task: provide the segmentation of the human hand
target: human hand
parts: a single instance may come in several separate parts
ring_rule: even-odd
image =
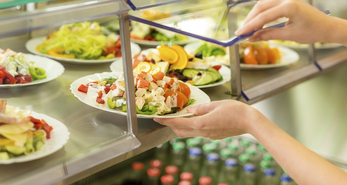
[[[264,29],[256,32],[253,36],[249,38],[249,41],[274,40],[290,40],[302,43],[310,43],[322,41],[329,41],[329,33],[334,25],[333,18],[328,16],[324,13],[305,2],[301,0],[259,0],[247,16],[242,27],[234,33],[237,35],[245,34],[261,28],[266,24],[284,17],[288,18],[287,24],[282,28],[274,28]]]
[[[155,121],[163,125],[169,126],[176,133],[178,137],[195,137],[199,136],[203,137],[207,137],[211,139],[221,139],[250,132],[252,124],[255,123],[258,118],[262,114],[255,109],[248,105],[238,101],[232,100],[223,100],[221,101],[216,101],[206,104],[197,105],[192,107],[188,107],[187,111],[194,114],[196,117],[184,118],[154,118],[154,122]]]

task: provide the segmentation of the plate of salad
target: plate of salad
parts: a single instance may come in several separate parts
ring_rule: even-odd
[[[115,58],[121,58],[121,44],[120,37],[114,33],[107,34],[102,31],[105,29],[96,22],[82,22],[80,23],[74,23],[61,26],[58,30],[52,33],[47,36],[30,39],[25,45],[27,50],[34,54],[49,57],[61,61],[73,63],[105,63],[114,61]],[[141,50],[138,44],[131,42],[131,51],[132,55],[138,54]]]
[[[162,72],[152,73],[142,72],[134,77],[135,87],[135,100],[137,116],[139,118],[148,118],[148,119],[156,117],[166,118],[192,116],[192,114],[186,112],[186,108],[191,105],[207,103],[211,101],[208,95],[198,88],[191,85],[166,76]],[[116,113],[122,115],[127,115],[126,110],[125,87],[123,72],[105,72],[103,73],[97,73],[80,78],[73,82],[70,87],[71,91],[79,100],[88,105],[105,111]]]
[[[4,50],[0,50],[0,88],[9,88],[27,86],[45,83],[55,79],[61,75],[65,71],[64,67],[58,62],[54,60],[45,57],[29,54],[25,54],[8,49]]]
[[[240,65],[241,69],[266,69],[282,67],[292,64],[299,61],[299,57],[298,53],[293,50],[286,47],[272,44],[273,43],[261,42],[252,43],[246,42],[241,43],[239,48],[240,56]],[[216,45],[203,42],[196,42],[188,44],[184,47],[188,54],[197,55],[202,55],[202,58],[208,61],[213,61],[221,63],[226,65],[230,65],[230,62],[227,48]]]
[[[176,78],[181,81],[186,82],[199,88],[204,88],[217,86],[227,82],[231,80],[230,70],[227,66],[214,62],[210,62],[204,59],[200,56],[189,55],[181,46],[177,45],[168,46],[164,45],[161,45],[156,48],[153,48],[141,51],[138,55],[133,56],[133,73],[138,75],[141,71],[150,72],[162,71],[166,76]],[[117,60],[110,65],[111,71],[118,72],[123,72],[122,64],[122,60]]]
[[[41,158],[49,155],[59,150],[67,143],[70,134],[66,126],[59,121],[46,115],[27,110],[23,110],[6,104],[6,100],[0,100],[0,119],[2,124],[0,126],[0,133],[1,137],[0,142],[0,164],[9,164],[29,161]]]

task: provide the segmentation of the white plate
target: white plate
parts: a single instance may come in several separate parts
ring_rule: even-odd
[[[77,59],[73,59],[61,58],[48,55],[40,53],[41,52],[36,51],[36,46],[40,44],[44,41],[46,37],[38,37],[36,38],[31,39],[27,42],[26,42],[25,46],[27,50],[34,54],[43,56],[47,57],[61,61],[72,63],[82,63],[86,64],[91,63],[106,63],[114,61],[116,58],[105,59],[101,60],[91,60]],[[132,56],[139,53],[141,50],[141,48],[136,44],[131,42],[131,46]],[[119,56],[118,58],[120,58]]]
[[[166,42],[156,41],[140,40],[135,39],[131,39],[131,41],[140,45],[156,47],[156,46],[160,46],[163,42],[164,45],[169,45],[169,46],[174,44],[181,45],[185,45],[192,41],[190,39],[182,41]]]
[[[35,62],[38,66],[46,71],[47,76],[45,79],[41,79],[33,81],[29,83],[21,84],[2,84],[0,85],[0,89],[3,88],[10,88],[17,87],[28,86],[32,85],[41,84],[52,80],[58,77],[63,73],[65,69],[64,69],[63,65],[56,61],[48,58],[34,55],[30,54],[24,54],[29,60]]]
[[[219,73],[222,75],[223,79],[223,80],[212,84],[197,86],[195,87],[201,88],[205,88],[217,86],[225,83],[226,82],[230,81],[231,77],[231,73],[229,68],[223,65],[220,66],[223,66],[219,69]],[[110,68],[112,72],[123,72],[122,61],[121,59],[116,59],[115,61],[111,63]],[[220,63],[216,62],[212,62],[212,66],[216,65],[220,65]]]
[[[269,46],[272,47],[278,47],[279,50],[282,54],[282,56],[279,62],[279,63],[274,64],[260,65],[253,65],[241,63],[240,66],[241,69],[263,69],[276,68],[286,66],[296,62],[299,60],[299,56],[298,53],[293,50],[283,46],[277,45],[275,45],[271,43],[269,43]],[[190,54],[194,54],[195,52],[202,43],[200,42],[196,42],[188,44],[183,48]],[[223,63],[224,64],[229,65],[227,56],[220,61],[216,60],[215,62]]]
[[[273,43],[273,44],[283,46],[294,49],[308,49],[309,45],[310,44],[301,44],[291,41],[286,41],[282,42],[273,40],[268,42]],[[325,43],[323,44],[319,43],[315,43],[315,49],[332,49],[340,47],[344,46],[342,44],[334,43]]]
[[[53,127],[53,129],[51,132],[51,138],[45,141],[45,143],[42,148],[38,151],[28,155],[19,156],[17,157],[11,158],[7,160],[0,160],[0,164],[7,164],[23,162],[29,161],[41,158],[49,155],[57,151],[63,147],[67,142],[69,138],[70,134],[66,126],[62,123],[57,120],[50,117],[46,115],[37,113],[35,112],[31,112],[31,116],[38,119],[44,119],[49,125]]]
[[[103,104],[97,104],[95,100],[90,98],[87,94],[78,91],[78,87],[82,84],[86,84],[86,83],[94,81],[98,81],[104,78],[111,77],[109,76],[117,77],[122,73],[120,72],[106,72],[102,73],[98,73],[79,78],[70,85],[70,88],[75,97],[76,97],[81,101],[86,104],[92,107],[106,111],[122,115],[127,115],[127,113],[122,111],[118,109],[112,109],[107,106],[107,104],[101,105]],[[191,90],[191,99],[195,99],[196,100],[192,105],[202,104],[204,103],[208,103],[211,101],[208,95],[195,86],[192,86],[188,84]],[[147,115],[137,114],[138,119],[139,118],[145,118],[150,119],[155,117],[166,118],[181,117],[192,116],[193,114],[185,112],[187,107],[182,110],[176,113],[161,116],[155,115]]]

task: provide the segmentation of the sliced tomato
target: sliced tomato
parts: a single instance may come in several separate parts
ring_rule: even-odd
[[[212,67],[217,70],[218,72],[219,70],[219,69],[223,66],[219,65],[216,65]]]
[[[102,98],[98,97],[96,98],[96,102],[97,102],[101,104],[105,104],[105,102]]]
[[[87,86],[83,84],[82,84],[78,87],[78,91],[85,93],[89,92],[88,91],[88,86]]]

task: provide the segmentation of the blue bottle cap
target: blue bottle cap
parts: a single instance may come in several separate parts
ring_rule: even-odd
[[[210,161],[218,161],[219,159],[219,154],[215,153],[211,153],[207,155],[207,160]]]
[[[233,167],[238,165],[238,161],[236,159],[232,158],[227,158],[225,161],[225,165],[228,166],[229,166]]]
[[[283,174],[281,177],[281,181],[284,182],[291,182],[294,180],[287,174]]]
[[[251,164],[247,163],[249,164],[245,164],[244,167],[244,171],[249,172],[254,172],[256,168],[255,165]]]
[[[189,149],[189,154],[194,156],[198,156],[202,154],[202,150],[201,149],[197,147],[194,147]]]
[[[264,170],[264,174],[267,176],[275,176],[276,172],[274,169],[269,168]]]

